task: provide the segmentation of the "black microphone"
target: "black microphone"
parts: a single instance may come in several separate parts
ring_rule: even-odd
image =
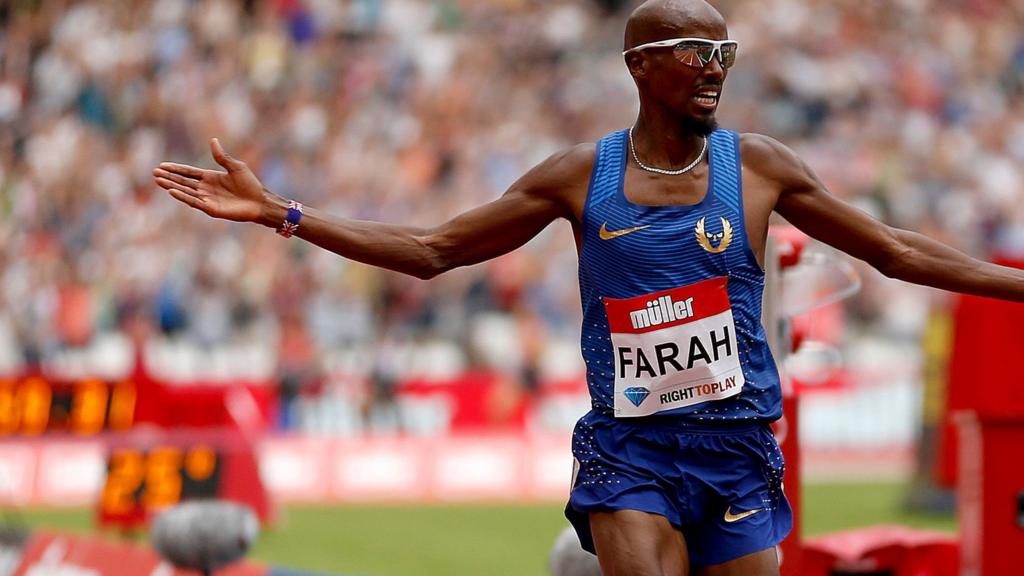
[[[549,568],[552,576],[601,576],[601,570],[596,556],[584,550],[575,531],[572,527],[567,527],[557,537],[549,558]]]
[[[151,526],[151,542],[163,558],[178,568],[199,571],[206,575],[243,557],[255,541],[259,531],[259,520],[248,507],[232,502],[209,500],[195,500],[180,504],[159,514]]]

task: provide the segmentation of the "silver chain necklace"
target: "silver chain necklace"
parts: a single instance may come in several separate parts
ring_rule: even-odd
[[[701,150],[697,157],[688,165],[682,169],[674,170],[667,170],[658,168],[650,167],[641,162],[637,154],[633,138],[633,127],[629,128],[629,140],[631,153],[633,158],[640,168],[646,171],[666,175],[681,175],[687,173],[698,165],[703,158],[708,146],[708,140],[706,136],[703,139],[703,145]]]

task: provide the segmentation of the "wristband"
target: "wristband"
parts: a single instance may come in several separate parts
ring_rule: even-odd
[[[277,232],[281,237],[289,238],[297,232],[303,213],[303,204],[293,200],[289,202],[288,211],[285,220]]]

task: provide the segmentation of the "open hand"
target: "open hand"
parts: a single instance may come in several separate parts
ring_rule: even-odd
[[[223,149],[215,137],[210,144],[213,158],[225,171],[207,170],[188,165],[166,162],[160,164],[153,172],[155,183],[168,191],[172,197],[211,216],[241,222],[255,221],[261,214],[264,197],[262,184],[245,163],[230,156]]]

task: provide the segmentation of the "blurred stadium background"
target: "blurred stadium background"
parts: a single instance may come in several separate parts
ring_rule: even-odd
[[[634,89],[619,52],[629,2],[569,0],[11,0],[0,3],[0,439],[0,503],[10,524],[113,536],[144,507],[170,504],[181,496],[231,492],[232,459],[251,451],[266,489],[269,524],[254,554],[260,562],[339,574],[546,574],[547,552],[564,523],[560,509],[570,481],[569,432],[588,404],[578,349],[580,310],[571,230],[559,224],[510,256],[424,282],[355,264],[262,228],[215,222],[176,204],[153,186],[149,171],[163,159],[210,166],[207,139],[216,136],[275,192],[339,214],[428,226],[499,195],[518,175],[557,149],[628,126],[636,112]],[[918,230],[978,257],[1024,261],[1024,2],[994,0],[725,0],[717,2],[741,48],[718,114],[722,126],[772,135],[794,148],[837,195],[895,226]],[[953,531],[947,429],[947,363],[956,333],[955,297],[889,280],[853,261],[863,287],[853,298],[800,314],[793,321],[810,345],[789,360],[802,401],[800,426],[807,534],[889,521]],[[156,486],[149,449],[176,446],[177,490],[148,500],[138,482]],[[116,450],[138,450],[143,468],[126,504],[109,493]]]

